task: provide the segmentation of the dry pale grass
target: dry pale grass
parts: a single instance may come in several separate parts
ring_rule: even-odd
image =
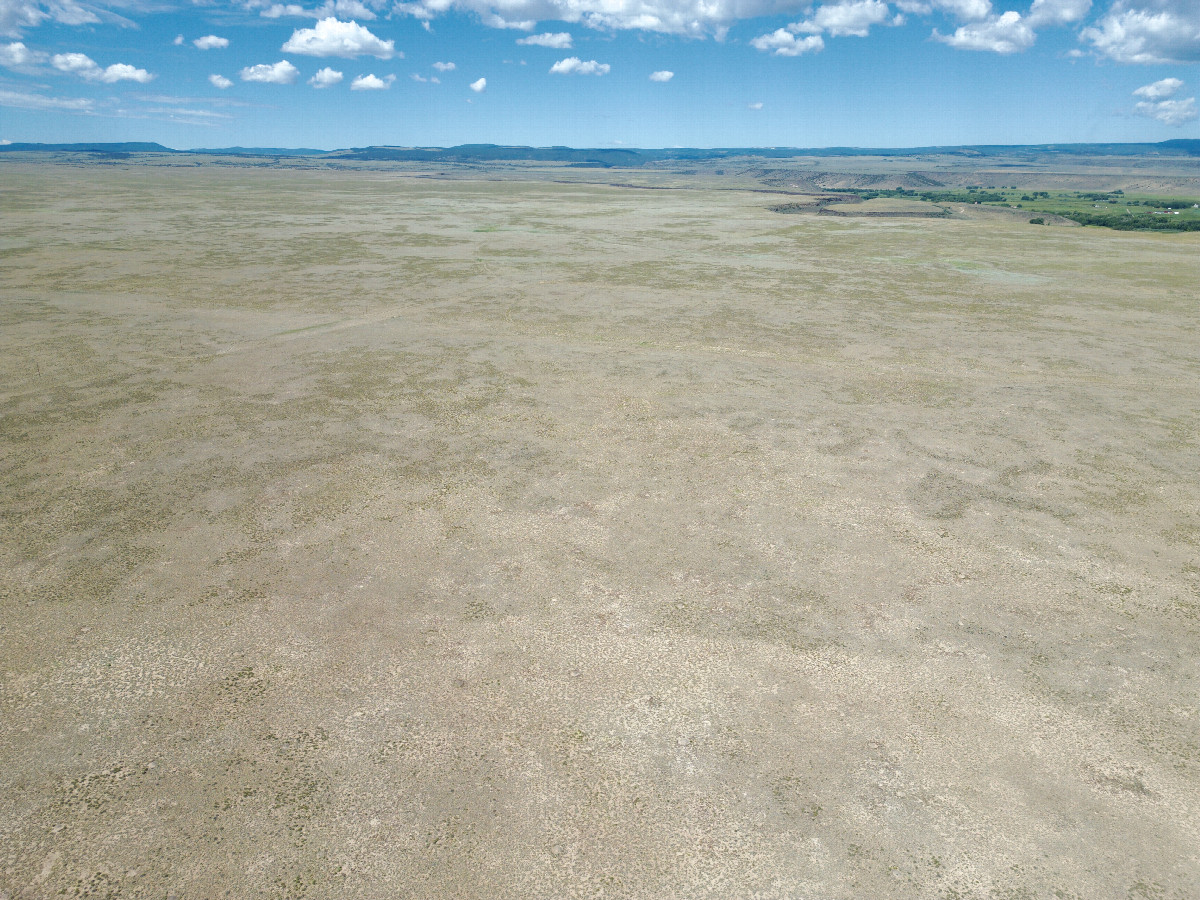
[[[0,894],[15,897],[1189,898],[1200,892],[1200,740],[1195,659],[1200,618],[1199,238],[1038,227],[1011,221],[778,216],[766,194],[415,178],[398,173],[9,166],[0,189],[0,711]]]

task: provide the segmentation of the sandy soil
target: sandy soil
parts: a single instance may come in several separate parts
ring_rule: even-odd
[[[394,173],[8,166],[0,183],[0,896],[189,898],[1190,898],[1200,895],[1200,744],[1196,656],[1200,609],[1200,235],[1152,235],[985,220],[778,216],[764,194],[413,178]]]

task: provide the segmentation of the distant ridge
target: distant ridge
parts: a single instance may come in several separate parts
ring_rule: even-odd
[[[48,152],[77,152],[106,154],[117,153],[176,153],[180,152],[157,143],[147,142],[124,142],[122,143],[61,143],[57,144],[37,143],[15,143],[0,145],[0,151],[7,152],[23,151]]]
[[[333,158],[364,160],[429,161],[465,162],[474,161],[536,161],[608,166],[635,166],[659,160],[674,161],[717,159],[736,157],[788,158],[800,156],[888,156],[957,155],[976,157],[1055,154],[1097,156],[1200,156],[1200,140],[1178,139],[1157,143],[1127,143],[933,146],[909,148],[868,148],[846,147],[806,148],[738,148],[588,149],[557,146],[539,147],[475,144],[445,148],[380,146],[333,151],[328,155]]]
[[[487,144],[468,144],[448,148],[380,146],[325,151],[309,148],[270,148],[234,147],[180,151],[150,142],[98,143],[13,143],[0,146],[0,152],[70,152],[113,155],[135,153],[179,153],[240,156],[315,157],[346,160],[383,161],[414,161],[458,163],[508,161],[558,162],[587,167],[635,167],[658,161],[679,161],[753,157],[781,159],[802,156],[834,157],[841,156],[877,156],[898,157],[936,155],[956,155],[977,158],[1031,155],[1200,157],[1200,139],[1176,139],[1153,143],[1077,143],[1021,145],[973,145],[896,148],[829,147],[821,148],[664,148],[660,149],[541,147]]]
[[[246,156],[319,156],[326,155],[329,151],[311,148],[228,147],[224,148],[201,148],[191,149],[183,152],[195,154]]]

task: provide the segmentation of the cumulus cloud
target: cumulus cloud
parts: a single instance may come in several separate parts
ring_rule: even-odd
[[[569,57],[558,61],[551,66],[549,73],[556,74],[606,75],[612,67],[608,64],[600,63],[594,60],[584,61],[577,57]]]
[[[1170,97],[1177,93],[1183,86],[1184,82],[1178,78],[1168,77],[1136,89],[1133,94],[1144,99],[1154,101]]]
[[[810,35],[799,39],[790,31],[781,27],[774,32],[756,37],[750,41],[751,46],[761,51],[773,53],[778,56],[795,57],[807,52],[818,52],[824,48],[824,41],[820,35]]]
[[[240,71],[240,76],[243,81],[274,84],[290,84],[294,83],[300,71],[286,59],[274,64],[260,64],[244,68]]]
[[[748,104],[747,108],[754,111],[761,110],[764,105],[761,101],[759,102],[753,102]]]
[[[217,49],[222,49],[228,47],[230,41],[226,38],[220,37],[213,35],[207,35],[193,40],[193,45],[202,50]]]
[[[176,46],[181,46],[185,41],[184,35],[179,34],[174,38],[173,43]]]
[[[333,56],[352,58],[362,55],[369,55],[382,59],[389,59],[396,55],[393,40],[382,40],[354,21],[344,22],[331,17],[319,20],[313,28],[297,29],[281,49],[285,52],[321,57]]]
[[[650,73],[649,80],[662,83],[669,82],[674,76],[674,72],[667,70],[661,70]]]
[[[438,71],[443,72],[452,71],[456,69],[456,64],[453,62],[433,62],[432,67]]]
[[[810,18],[788,27],[788,31],[802,33],[818,33],[827,32],[834,36],[867,36],[871,26],[887,22],[891,16],[888,5],[880,0],[846,0],[842,2],[820,6]]]
[[[1134,109],[1138,114],[1155,119],[1167,125],[1177,127],[1197,119],[1200,114],[1197,109],[1196,98],[1164,100],[1153,102],[1144,101],[1136,104]]]
[[[481,77],[469,85],[470,89],[476,93],[480,93],[486,90],[487,82],[486,77]]]
[[[1036,39],[1035,33],[1017,11],[1007,11],[1001,15],[978,23],[961,26],[952,35],[942,35],[935,30],[932,37],[955,48],[1009,54],[1029,49]]]
[[[110,84],[125,80],[148,84],[155,76],[143,69],[126,64],[114,64],[102,69],[94,60],[82,53],[55,54],[51,60],[52,65],[60,71],[77,75],[85,80]]]
[[[209,76],[209,81],[211,84],[219,89],[223,90],[227,89],[233,85],[233,82],[229,79],[219,74],[213,74]]]
[[[395,81],[396,75],[389,75],[383,79],[371,74],[355,77],[351,84],[351,90],[357,91],[374,90],[383,90],[389,88],[391,84]]]
[[[519,39],[515,42],[520,45],[527,45],[558,49],[570,49],[573,45],[572,35],[568,32],[554,33],[547,32]]]
[[[1157,120],[1167,125],[1176,127],[1196,119],[1199,115],[1195,98],[1173,98],[1182,89],[1184,82],[1178,78],[1168,77],[1136,89],[1132,94],[1143,99],[1134,106],[1136,114]]]
[[[328,87],[339,83],[345,78],[342,72],[334,70],[330,67],[324,67],[316,72],[308,81],[308,84],[318,89]]]
[[[1145,64],[1200,61],[1200,0],[1118,0],[1095,25],[1082,29],[1081,36],[1100,54],[1119,62]]]
[[[15,42],[5,45],[0,45],[0,65],[10,68],[22,68],[44,63],[48,57],[46,53],[29,49],[22,42]]]

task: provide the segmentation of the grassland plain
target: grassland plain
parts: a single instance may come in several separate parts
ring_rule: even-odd
[[[1193,898],[1200,894],[1200,672],[1200,237],[1034,226],[1008,219],[778,216],[761,193],[413,177],[400,172],[8,165],[0,191],[0,896],[173,898]]]

